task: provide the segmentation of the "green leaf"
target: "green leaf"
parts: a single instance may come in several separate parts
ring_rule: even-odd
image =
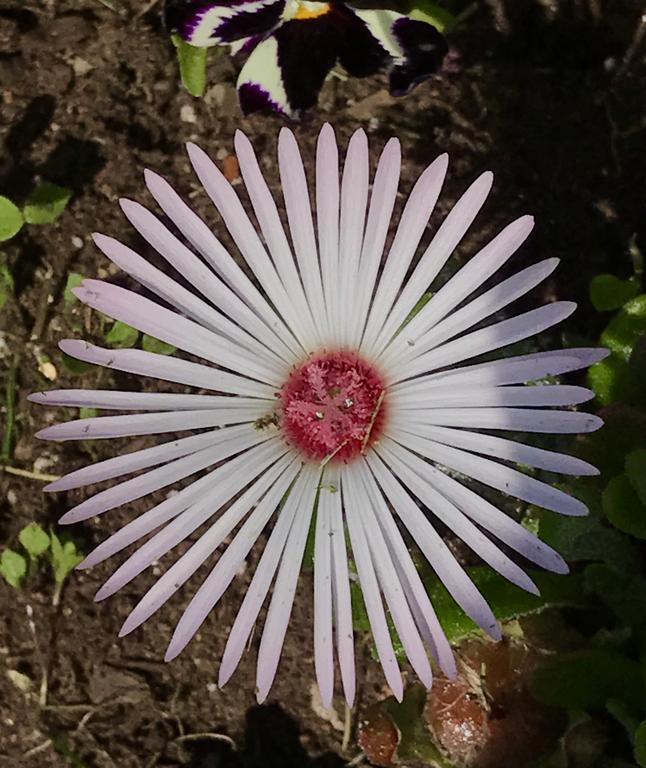
[[[419,761],[436,768],[451,768],[451,764],[442,755],[433,742],[424,714],[428,693],[422,684],[414,684],[406,687],[402,701],[398,703],[394,697],[388,698],[383,704],[383,708],[390,716],[400,732],[400,739],[397,749],[397,761]]]
[[[639,282],[636,278],[632,277],[626,280],[622,280],[611,274],[600,274],[593,278],[590,284],[590,298],[592,303],[597,311],[606,311],[620,309],[627,302],[639,293]]]
[[[601,336],[601,343],[616,353],[626,361],[628,361],[637,340],[646,330],[646,294],[641,294],[626,303],[622,309],[611,321]]]
[[[643,768],[646,768],[646,720],[643,720],[635,732],[634,741],[634,756],[637,764]]]
[[[204,95],[206,84],[207,48],[203,47],[198,47],[191,45],[185,41],[178,35],[175,34],[170,37],[177,51],[177,57],[179,65],[181,78],[185,88],[193,96],[199,98]]]
[[[587,375],[588,385],[594,392],[600,403],[605,406],[618,401],[631,401],[634,391],[634,387],[628,362],[617,354],[613,354],[603,360],[592,365],[588,370]]]
[[[455,27],[458,19],[452,14],[444,8],[434,3],[423,0],[419,0],[411,4],[411,10],[407,13],[411,18],[428,23],[435,27],[440,33],[445,33]]]
[[[38,523],[32,522],[23,528],[20,532],[18,537],[20,542],[27,552],[32,560],[34,560],[45,552],[49,548],[50,542],[49,536]]]
[[[62,357],[62,362],[65,368],[71,373],[75,375],[80,375],[95,369],[97,367],[92,364],[84,362],[70,356],[63,352]]]
[[[10,295],[13,293],[14,284],[13,277],[8,267],[4,262],[0,262],[0,310],[2,310],[6,304]]]
[[[24,223],[23,215],[18,207],[10,200],[4,196],[0,196],[0,242],[9,240],[17,234],[21,229]]]
[[[546,704],[572,710],[597,710],[605,708],[609,699],[618,699],[640,712],[643,707],[644,687],[638,663],[617,652],[600,649],[586,649],[554,657],[546,662],[537,670],[532,682],[531,691],[538,700]]]
[[[472,581],[482,593],[498,619],[503,622],[541,611],[548,607],[556,605],[577,604],[581,598],[581,582],[577,576],[571,575],[567,577],[538,571],[529,573],[541,592],[540,596],[533,595],[512,584],[487,566],[475,566],[466,569]],[[440,581],[427,566],[422,566],[422,576],[432,602],[449,641],[454,642],[478,630],[477,626],[460,608]]]
[[[611,480],[603,491],[602,498],[603,511],[608,519],[616,528],[637,538],[646,539],[646,507],[642,503],[627,475],[624,474],[616,477]]]
[[[146,351],[159,354],[166,355],[172,354],[176,351],[176,347],[169,344],[147,334],[143,334],[141,344],[142,348]]]
[[[78,552],[74,541],[70,538],[59,538],[53,531],[51,534],[51,558],[55,581],[58,585],[62,584],[67,576],[83,559],[83,555]]]
[[[5,549],[0,557],[0,573],[9,584],[15,588],[19,588],[23,579],[27,573],[27,560],[20,554],[10,549]]]
[[[49,182],[43,182],[31,193],[27,199],[23,210],[26,223],[41,225],[54,223],[62,214],[67,206],[72,194],[71,190]]]
[[[630,482],[638,496],[642,504],[646,505],[646,449],[638,449],[628,454],[625,460],[626,474]]]
[[[116,320],[105,336],[105,341],[112,346],[118,348],[131,348],[136,345],[139,335],[139,331],[123,322]]]
[[[73,272],[68,272],[64,293],[64,304],[66,308],[78,301],[72,290],[80,285],[84,279],[84,276],[79,273]]]
[[[621,620],[626,627],[643,626],[646,622],[646,579],[640,574],[627,574],[602,563],[594,563],[587,566],[584,572],[584,584],[586,592],[594,595],[601,599]]]

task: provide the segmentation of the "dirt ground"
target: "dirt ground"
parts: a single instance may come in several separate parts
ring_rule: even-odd
[[[438,152],[449,151],[452,163],[442,202],[428,233],[435,229],[443,211],[477,173],[488,168],[496,173],[495,191],[461,253],[467,254],[503,223],[522,213],[535,213],[538,226],[519,261],[558,255],[562,266],[544,291],[579,302],[580,309],[566,327],[567,337],[595,339],[600,321],[587,300],[588,279],[599,271],[630,275],[630,242],[645,244],[644,189],[646,174],[644,95],[644,27],[639,0],[541,1],[483,2],[451,41],[452,52],[443,74],[399,101],[387,96],[384,78],[361,81],[329,79],[317,108],[293,129],[310,159],[319,126],[330,119],[344,141],[358,125],[367,130],[374,151],[392,134],[401,138],[406,161],[403,190]],[[241,116],[234,89],[235,68],[226,56],[212,56],[206,98],[197,102],[181,89],[173,49],[159,20],[159,7],[131,0],[120,15],[95,0],[0,0],[0,194],[22,201],[40,178],[74,188],[72,203],[56,225],[27,228],[3,248],[15,280],[15,298],[0,314],[0,356],[3,376],[14,369],[18,395],[12,467],[56,475],[114,453],[121,445],[48,445],[33,440],[34,431],[62,417],[25,401],[27,393],[49,386],[38,369],[38,360],[48,356],[57,368],[57,386],[98,386],[136,387],[137,382],[124,376],[90,372],[80,379],[66,372],[56,346],[61,337],[97,335],[89,315],[64,308],[63,289],[70,270],[89,276],[114,274],[89,240],[95,230],[138,244],[116,205],[122,195],[150,203],[143,186],[142,169],[156,169],[192,198],[197,191],[182,144],[194,140],[222,163],[231,153],[234,130],[241,127],[253,140],[272,185],[276,187],[275,139],[281,123],[277,118]],[[112,599],[97,605],[91,597],[114,567],[108,563],[70,577],[57,610],[52,607],[52,577],[43,569],[18,592],[0,580],[0,766],[135,768],[188,765],[197,768],[337,768],[359,753],[354,735],[342,755],[344,711],[340,695],[335,699],[336,717],[323,718],[313,698],[311,574],[303,575],[277,679],[267,706],[255,707],[253,650],[223,692],[215,686],[217,663],[257,554],[252,556],[246,574],[236,580],[187,651],[169,666],[162,661],[166,643],[191,591],[183,590],[152,621],[122,641],[116,638],[120,624],[155,576],[147,571]],[[79,491],[47,497],[36,480],[0,474],[0,546],[15,545],[17,532],[31,520],[48,527],[83,495]],[[85,552],[141,509],[134,504],[71,530]],[[359,647],[359,709],[383,693],[380,674],[365,645]],[[37,693],[24,694],[6,675],[14,669],[33,679]],[[202,193],[193,198],[198,210],[219,226]],[[47,675],[46,705],[38,705],[38,687]]]

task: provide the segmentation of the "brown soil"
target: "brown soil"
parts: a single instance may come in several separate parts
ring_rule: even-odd
[[[212,57],[207,98],[197,102],[181,90],[172,47],[159,22],[158,7],[138,15],[131,10],[149,3],[123,0],[124,14],[114,13],[96,0],[0,0],[0,193],[20,202],[41,178],[74,188],[74,198],[56,225],[27,228],[3,249],[16,282],[16,295],[0,316],[1,373],[15,369],[17,396],[12,467],[57,474],[114,453],[115,445],[46,445],[33,440],[34,431],[61,416],[26,403],[28,392],[50,386],[37,368],[44,356],[55,363],[59,386],[138,386],[131,378],[91,372],[80,379],[66,372],[55,344],[63,337],[98,337],[97,320],[76,307],[64,309],[63,290],[69,270],[92,276],[113,274],[91,243],[90,233],[96,230],[136,243],[115,202],[123,195],[150,202],[143,190],[142,170],[148,166],[170,178],[185,195],[196,191],[182,144],[194,139],[231,170],[232,135],[239,126],[253,139],[269,178],[276,187],[275,138],[281,122],[274,118],[240,116],[234,90],[235,69],[226,56]],[[407,162],[403,190],[439,151],[450,151],[453,165],[441,204],[444,210],[476,173],[491,167],[498,177],[478,233],[468,237],[465,254],[503,222],[525,211],[537,214],[538,227],[521,260],[555,255],[563,259],[557,278],[544,290],[580,301],[581,309],[567,327],[568,337],[595,339],[599,323],[586,300],[588,279],[599,271],[630,274],[630,240],[644,236],[643,181],[646,176],[643,103],[644,51],[639,39],[639,0],[513,2],[513,14],[492,0],[482,6],[451,41],[456,52],[444,75],[399,101],[388,97],[383,80],[327,82],[318,108],[294,128],[305,153],[311,155],[319,125],[331,119],[343,140],[359,125],[367,129],[376,148],[393,133],[401,137]],[[149,571],[107,602],[95,605],[91,597],[112,570],[107,564],[69,578],[58,610],[51,607],[53,580],[45,568],[31,576],[19,592],[0,580],[0,766],[131,768],[189,765],[195,768],[335,768],[358,753],[353,739],[347,755],[341,755],[342,732],[312,707],[311,574],[304,573],[276,683],[267,706],[255,707],[253,649],[223,692],[215,688],[217,663],[251,569],[237,581],[185,653],[169,666],[162,661],[167,641],[191,590],[184,590],[147,625],[122,641],[117,639],[118,627],[155,575]],[[38,481],[4,474],[0,478],[0,546],[15,546],[18,531],[32,519],[50,527],[82,494],[42,495]],[[141,509],[136,504],[72,529],[85,552]],[[358,647],[360,707],[382,693],[380,673],[365,646]],[[25,694],[9,680],[9,669],[32,678],[35,690]],[[38,705],[38,688],[47,674],[47,705]],[[202,194],[194,200],[200,212],[215,220]],[[338,720],[344,716],[341,696],[336,699]]]

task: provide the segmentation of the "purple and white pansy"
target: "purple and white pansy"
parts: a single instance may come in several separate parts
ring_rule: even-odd
[[[165,15],[167,26],[191,44],[200,47],[228,44],[232,54],[246,54],[247,58],[239,74],[237,85],[241,106],[245,113],[272,109],[292,118],[316,103],[319,92],[328,73],[338,62],[351,76],[365,77],[384,69],[389,70],[389,88],[392,95],[403,95],[438,70],[447,52],[446,41],[432,24],[393,11],[357,9],[340,2],[313,2],[303,0],[166,0]]]

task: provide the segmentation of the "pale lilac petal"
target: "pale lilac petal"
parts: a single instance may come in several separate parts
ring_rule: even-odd
[[[366,459],[377,482],[398,516],[433,569],[446,588],[468,616],[494,639],[500,639],[502,635],[499,625],[493,613],[482,596],[442,539],[408,493],[376,453],[367,453]]]
[[[222,216],[226,226],[244,258],[273,304],[279,309],[293,334],[307,349],[316,341],[315,330],[305,317],[300,317],[290,297],[281,282],[273,266],[236,193],[221,172],[204,151],[190,142],[187,149],[191,163],[205,190]]]
[[[239,395],[270,399],[275,398],[275,388],[255,381],[207,366],[170,356],[134,349],[116,349],[102,348],[81,340],[68,339],[59,342],[60,349],[65,353],[79,360],[117,370],[190,386]]]
[[[377,343],[384,325],[390,326],[392,318],[396,312],[390,312],[418,246],[441,190],[448,166],[448,155],[442,154],[421,174],[412,190],[406,203],[377,288],[367,324],[362,346],[367,354],[375,354],[379,347]]]
[[[149,191],[162,210],[187,240],[204,258],[208,263],[231,287],[221,284],[217,278],[212,281],[211,292],[220,297],[216,303],[241,325],[270,348],[276,348],[283,359],[288,359],[299,351],[298,345],[274,310],[218,240],[209,228],[192,210],[163,178],[147,170],[146,181]]]
[[[440,624],[414,562],[372,473],[367,469],[367,465],[362,462],[359,468],[380,527],[382,531],[412,612],[423,637],[431,649],[443,672],[450,677],[455,677],[457,671],[453,651]]]
[[[309,192],[301,155],[294,134],[284,126],[280,131],[278,143],[278,159],[281,182],[290,232],[309,308],[314,320],[318,338],[323,339],[327,324],[327,319],[316,240],[314,232]]]
[[[405,411],[414,411],[418,413],[429,408],[508,407],[551,407],[576,405],[591,400],[595,393],[586,388],[569,385],[507,386],[499,387],[484,387],[480,385],[462,384],[454,384],[450,381],[442,380],[446,382],[443,386],[427,390],[427,394],[394,394],[389,397],[389,403],[394,413]]]
[[[44,490],[48,492],[62,491],[83,487],[164,463],[193,453],[204,448],[227,440],[232,431],[237,431],[241,428],[236,426],[218,429],[172,441],[148,448],[119,455],[73,471],[46,486]]]
[[[136,392],[112,390],[99,390],[70,389],[66,390],[50,390],[29,394],[27,400],[45,405],[114,410],[122,410],[163,411],[237,409],[241,407],[255,407],[269,411],[275,404],[275,400],[267,399],[263,401],[251,398],[194,394],[180,394],[149,392]]]
[[[337,289],[339,238],[340,195],[339,178],[339,155],[334,130],[329,123],[324,123],[318,138],[316,157],[316,212],[319,255],[328,321],[328,334],[337,315],[338,294]]]
[[[313,323],[313,319],[289,243],[286,236],[275,201],[263,176],[250,141],[239,129],[235,135],[235,147],[243,180],[265,241],[282,282],[300,312],[308,318],[308,322]]]
[[[285,496],[279,515],[246,593],[226,643],[219,672],[218,685],[221,687],[226,684],[237,667],[246,647],[248,639],[269,590],[282,556],[291,530],[297,515],[304,511],[301,505],[305,495],[316,480],[309,468],[305,467]],[[188,642],[211,609],[212,605],[209,582],[211,573],[181,619],[167,653],[174,656]]]
[[[421,437],[429,437],[436,442],[493,457],[556,473],[581,476],[591,476],[598,475],[599,471],[587,462],[575,457],[543,449],[491,435],[436,426],[428,429],[411,427],[402,428],[402,432],[410,432]]]
[[[245,428],[236,433],[232,430],[223,442],[200,450],[95,494],[70,510],[60,518],[59,522],[63,524],[71,524],[105,512],[172,484],[252,446],[269,439],[269,435],[260,434],[251,428]]]
[[[507,556],[442,494],[437,490],[432,480],[433,476],[427,469],[428,464],[401,446],[388,440],[379,445],[379,455],[397,472],[398,476],[409,489],[442,523],[448,527],[477,554],[495,570],[511,582],[533,594],[538,594],[538,589],[529,576]]]
[[[99,280],[84,280],[81,286],[72,290],[78,299],[94,309],[134,327],[141,331],[187,352],[251,378],[276,386],[282,383],[277,371],[251,355],[245,354],[221,336],[133,292]]]
[[[346,523],[350,537],[352,551],[364,600],[365,606],[378,655],[384,674],[394,696],[400,702],[403,697],[403,681],[393,647],[381,597],[380,590],[364,527],[357,510],[361,502],[360,492],[356,488],[356,483],[349,472],[344,471],[341,480]]]
[[[215,551],[246,515],[253,509],[238,535],[251,544],[260,534],[268,522],[285,491],[297,473],[296,460],[291,456],[285,456],[257,478],[254,482],[210,527],[151,587],[128,616],[120,631],[120,636],[125,636],[150,618],[195,572]],[[221,584],[229,583],[236,573],[230,571],[229,581],[221,575]]]
[[[317,484],[319,473],[315,467],[304,468],[304,474],[308,476],[307,483],[300,503],[300,507],[287,538],[261,638],[257,661],[256,692],[258,702],[262,703],[267,697],[276,673],[292,608],[317,492]]]
[[[36,438],[56,441],[102,439],[108,439],[120,437],[156,434],[252,422],[272,411],[262,407],[261,400],[258,405],[252,404],[238,408],[224,408],[213,411],[206,410],[188,411],[155,412],[110,416],[90,417],[53,425],[45,428],[36,433]]]
[[[574,302],[555,302],[472,332],[445,344],[401,366],[392,383],[459,362],[509,345],[535,335],[564,320],[577,308]]]
[[[361,278],[357,283],[356,309],[357,327],[363,336],[379,268],[383,254],[390,222],[396,199],[401,167],[401,146],[399,140],[391,138],[383,149],[379,159],[373,182],[360,262]]]
[[[467,330],[475,326],[485,319],[492,316],[511,303],[524,295],[550,275],[558,264],[558,259],[547,259],[522,271],[503,281],[463,307],[455,311],[447,310],[446,305],[438,314],[449,314],[417,338],[413,338],[407,326],[383,354],[383,365],[397,365],[399,360],[416,357]]]
[[[337,276],[339,296],[338,313],[335,319],[335,334],[332,339],[334,343],[344,345],[349,343],[355,345],[360,341],[358,324],[353,318],[355,302],[354,290],[358,279],[358,270],[363,242],[369,186],[369,152],[367,136],[362,129],[358,129],[353,134],[349,142],[344,163],[341,187],[339,261],[339,267]]]
[[[143,285],[191,319],[261,357],[270,369],[284,373],[285,363],[277,355],[240,327],[150,263],[118,241],[100,234],[94,234],[94,242],[107,257]],[[158,227],[163,232],[158,239],[149,234],[147,239],[156,245],[157,250],[164,254],[177,270],[213,301],[210,291],[204,287],[219,282],[216,275],[198,259],[149,212],[137,203],[122,200],[122,207],[133,224],[143,218],[152,220],[151,229]],[[199,274],[195,275],[190,263],[185,265],[182,259],[170,259],[171,254],[181,253],[183,249],[200,267]],[[146,228],[141,224],[138,229],[145,236]],[[217,303],[218,310],[223,307]],[[216,297],[221,298],[216,290]]]
[[[332,568],[332,557],[331,494],[323,484],[319,496],[316,518],[314,558],[314,651],[316,675],[323,706],[327,708],[331,707],[334,690],[333,625]]]
[[[531,216],[523,216],[510,224],[474,256],[444,285],[435,293],[427,304],[411,321],[406,329],[406,340],[398,339],[396,343],[399,348],[408,346],[411,339],[416,344],[434,326],[477,289],[511,257],[525,240],[533,229],[534,221]],[[400,319],[398,315],[393,314],[385,331],[381,336],[382,348],[398,330],[406,315]],[[492,300],[492,294],[489,292],[479,300],[478,306],[491,307],[489,314],[493,314],[496,310]],[[523,295],[531,286],[531,279],[527,281],[527,288],[523,276],[519,295]],[[510,288],[509,295],[512,302],[513,292]],[[557,261],[553,262],[551,269],[555,268]],[[462,315],[468,313],[463,308]],[[477,316],[477,310],[472,313]]]
[[[436,372],[397,384],[389,389],[390,397],[406,393],[414,397],[447,386],[459,386],[463,384],[482,387],[524,383],[537,381],[546,377],[556,376],[587,366],[574,354],[568,357],[568,350],[555,353],[543,353],[505,358],[480,364],[457,367],[449,370]],[[599,355],[601,359],[606,355]]]
[[[326,469],[324,483],[321,492],[321,499],[330,506],[331,520],[332,575],[333,573],[332,590],[336,636],[336,644],[342,683],[347,704],[351,707],[354,702],[356,687],[353,620],[345,529],[343,520],[342,499],[340,489],[340,475],[338,466],[331,466]]]
[[[344,477],[353,476],[350,482],[355,483],[355,498],[359,504],[351,510],[351,514],[357,514],[361,517],[363,528],[379,583],[398,634],[410,663],[421,681],[429,689],[432,685],[433,675],[425,647],[407,601],[405,591],[401,583],[379,524],[369,499],[368,489],[363,481],[359,467],[355,464],[344,471]]]
[[[219,508],[231,500],[259,474],[266,470],[285,454],[285,449],[278,440],[272,440],[264,445],[252,455],[244,454],[233,459],[215,470],[219,479],[219,483],[210,494],[202,497],[194,504],[176,517],[141,546],[117,569],[96,594],[95,600],[99,601],[111,596],[145,569],[172,549],[213,516]]]
[[[389,325],[393,325],[393,331],[400,327],[415,305],[421,295],[428,290],[430,285],[447,261],[467,231],[487,197],[493,182],[493,174],[485,172],[466,191],[449,212],[418,263],[390,313],[390,317],[395,318]],[[364,347],[367,352],[372,346],[382,328],[382,323],[371,329],[372,336],[365,340],[371,344]],[[434,162],[441,161],[442,156]]]
[[[598,416],[581,412],[514,408],[474,408],[427,409],[419,413],[411,414],[408,418],[403,411],[397,417],[398,426],[432,425],[481,429],[558,434],[567,434],[586,433],[596,431],[604,424]]]
[[[527,502],[565,515],[576,516],[586,515],[589,511],[584,503],[560,490],[510,467],[464,451],[434,442],[426,438],[417,437],[409,433],[404,434],[392,429],[391,434],[393,438],[430,460],[444,466],[448,467],[498,490]]]

